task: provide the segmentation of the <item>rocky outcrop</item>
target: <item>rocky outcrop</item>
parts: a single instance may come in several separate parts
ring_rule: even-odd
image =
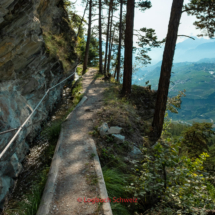
[[[64,79],[67,75],[73,71],[76,65],[77,57],[74,50],[75,42],[75,33],[71,28],[66,10],[64,9],[63,0],[1,0],[0,3],[0,132],[13,128],[19,127],[25,120],[36,106],[45,93],[47,89]],[[36,133],[35,131],[40,128],[42,120],[45,120],[52,109],[56,101],[61,97],[62,85],[51,91],[39,108],[34,117],[29,120],[27,127],[23,129],[16,140],[0,162],[0,208],[2,207],[4,199],[13,183],[14,180],[18,175],[22,169],[21,163],[28,151],[28,142],[34,138]],[[14,133],[9,133],[0,136],[0,153],[12,137]]]

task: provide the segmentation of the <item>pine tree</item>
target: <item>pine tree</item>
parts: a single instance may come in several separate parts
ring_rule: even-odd
[[[186,129],[183,133],[183,139],[181,140],[182,146],[182,150],[186,151],[187,149],[188,151],[188,155],[192,157],[198,158],[198,156],[204,152],[208,152],[209,151],[208,144],[209,140],[215,133],[212,129],[212,123],[194,123],[193,125]]]
[[[134,12],[135,4],[134,0],[128,0],[127,3],[126,25],[125,38],[125,45],[124,43],[125,48],[124,61],[124,65],[123,82],[122,95],[128,95],[131,93],[132,75],[132,64],[133,46],[133,38],[134,16]],[[140,10],[144,11],[149,8],[151,7],[151,2],[147,0],[145,1],[141,1],[137,4],[140,9]]]
[[[197,21],[193,24],[198,28],[196,29],[205,30],[207,31],[203,34],[197,36],[208,36],[211,38],[215,37],[214,36],[215,28],[215,18],[214,20],[215,14],[215,1],[213,0],[192,0],[186,5],[185,6],[183,12],[187,12],[189,16],[190,15],[195,15],[197,19]]]
[[[119,30],[119,44],[118,49],[117,62],[118,60],[116,70],[117,76],[116,80],[118,81],[116,82],[119,82],[120,68],[121,51],[122,37],[122,14],[123,14],[122,10],[123,4],[123,0],[120,0],[120,15]]]
[[[104,70],[104,72],[103,70],[105,76],[107,75],[106,73],[107,69],[106,71],[107,67],[107,55],[108,49],[109,33],[110,25],[111,13],[113,9],[113,0],[110,0],[109,6],[108,21],[107,27],[106,42],[105,57]]]
[[[88,59],[89,53],[90,40],[91,36],[91,27],[92,11],[92,0],[89,0],[89,14],[88,29],[87,41],[86,45],[85,56],[83,66],[83,72],[81,73],[85,73],[85,72],[87,68]]]
[[[102,66],[103,68],[102,61],[102,25],[101,21],[102,5],[101,0],[99,0],[99,72],[102,73],[103,73],[103,69]]]
[[[122,94],[125,95],[129,95],[131,92],[132,72],[132,63],[133,45],[133,33],[134,19],[134,15],[135,1],[133,0],[128,0],[127,3],[126,25],[125,38],[125,43],[124,66],[123,83]]]
[[[157,138],[159,138],[160,137],[162,132],[165,114],[168,96],[169,85],[170,83],[171,72],[173,60],[177,36],[182,10],[184,0],[173,0],[171,11],[170,19],[169,23],[168,30],[165,47],[164,51],[160,77],[157,95],[155,111],[152,125],[153,127],[153,136]]]

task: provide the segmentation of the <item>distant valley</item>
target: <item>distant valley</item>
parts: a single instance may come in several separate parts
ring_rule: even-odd
[[[204,58],[204,56],[215,56],[215,42],[204,43],[190,49],[186,48],[186,41],[183,49],[183,44],[178,44],[178,48],[176,51],[175,59],[174,64],[172,69],[171,82],[169,92],[170,97],[177,95],[179,91],[186,90],[186,97],[182,97],[182,104],[178,114],[169,113],[169,116],[175,121],[180,121],[191,124],[194,121],[201,122],[205,121],[214,123],[215,128],[215,58]],[[153,66],[138,69],[138,71],[133,74],[133,84],[144,86],[146,81],[149,81],[149,83],[152,87],[152,89],[157,89],[160,73],[161,65],[161,61]],[[180,48],[181,52],[185,50],[184,54],[176,53]],[[194,62],[190,62],[193,58],[198,59],[198,61]],[[180,58],[183,62],[177,62]],[[203,55],[201,59],[198,58]],[[185,48],[188,49],[186,52]],[[187,61],[185,62],[185,58]]]

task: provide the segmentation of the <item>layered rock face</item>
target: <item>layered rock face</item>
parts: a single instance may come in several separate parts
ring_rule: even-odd
[[[32,112],[45,93],[47,89],[58,83],[74,70],[76,65],[77,57],[74,50],[74,44],[75,32],[71,29],[67,13],[63,5],[63,0],[1,0],[0,3],[0,132],[10,129],[19,127]],[[61,85],[53,89],[45,99],[27,125],[21,132],[11,147],[6,153],[0,163],[0,208],[2,207],[5,197],[13,185],[14,180],[18,175],[22,169],[22,162],[29,149],[28,142],[34,138],[36,133],[35,131],[40,128],[42,120],[45,120],[52,109],[56,101],[60,99],[63,85]],[[2,135],[0,135],[0,153],[2,151],[13,136],[14,132]]]

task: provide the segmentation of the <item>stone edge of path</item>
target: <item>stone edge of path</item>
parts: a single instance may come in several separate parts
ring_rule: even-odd
[[[96,147],[94,140],[90,138],[87,142],[89,141],[89,143],[91,146],[93,150],[95,156],[94,157],[94,161],[96,173],[98,180],[99,191],[100,195],[99,198],[102,199],[108,199],[108,196],[106,187],[104,179],[102,170],[99,159],[97,152]],[[108,202],[107,202],[102,204],[103,212],[104,215],[113,215],[112,212],[112,211],[109,200]]]
[[[37,215],[48,215],[49,213],[50,206],[52,201],[56,185],[56,181],[57,179],[58,173],[61,157],[59,149],[63,140],[64,127],[63,124],[61,130],[60,134],[55,150],[54,155],[52,160],[50,169],[48,174],[48,178],[43,192],[42,198],[40,203],[39,208],[36,214]],[[68,119],[72,112],[83,104],[87,99],[87,98],[85,95],[82,99],[74,109],[67,117],[66,120]]]
[[[81,100],[73,110],[71,113],[69,113],[65,120],[65,121],[68,120],[73,111],[75,110],[83,104],[87,99],[86,95],[85,97],[84,95],[83,98]]]
[[[39,207],[38,211],[37,211],[36,215],[49,215],[50,206],[53,198],[54,193],[56,186],[56,182],[58,174],[59,166],[61,158],[61,156],[59,150],[60,147],[63,139],[64,128],[63,125],[60,134],[54,154],[51,165],[50,170],[48,174],[48,178],[45,187]],[[100,194],[99,198],[103,199],[107,199],[109,197],[108,196],[104,179],[99,159],[97,152],[96,147],[94,140],[90,138],[91,139],[88,139],[89,143],[92,148],[95,155],[94,158],[95,169],[98,180],[99,192]],[[106,215],[113,215],[110,204],[110,202],[107,202],[102,204],[103,214]],[[88,99],[85,95],[82,99],[71,113],[67,116],[66,120],[68,119],[71,114],[75,109],[79,107]]]
[[[63,126],[60,133],[60,136],[58,140],[57,145],[55,149],[54,155],[52,160],[50,169],[48,174],[48,178],[43,192],[42,198],[40,203],[39,208],[36,214],[37,215],[48,215],[49,213],[50,206],[52,201],[56,185],[57,175],[58,177],[58,172],[60,161],[60,154],[59,149],[62,142],[63,136]]]

